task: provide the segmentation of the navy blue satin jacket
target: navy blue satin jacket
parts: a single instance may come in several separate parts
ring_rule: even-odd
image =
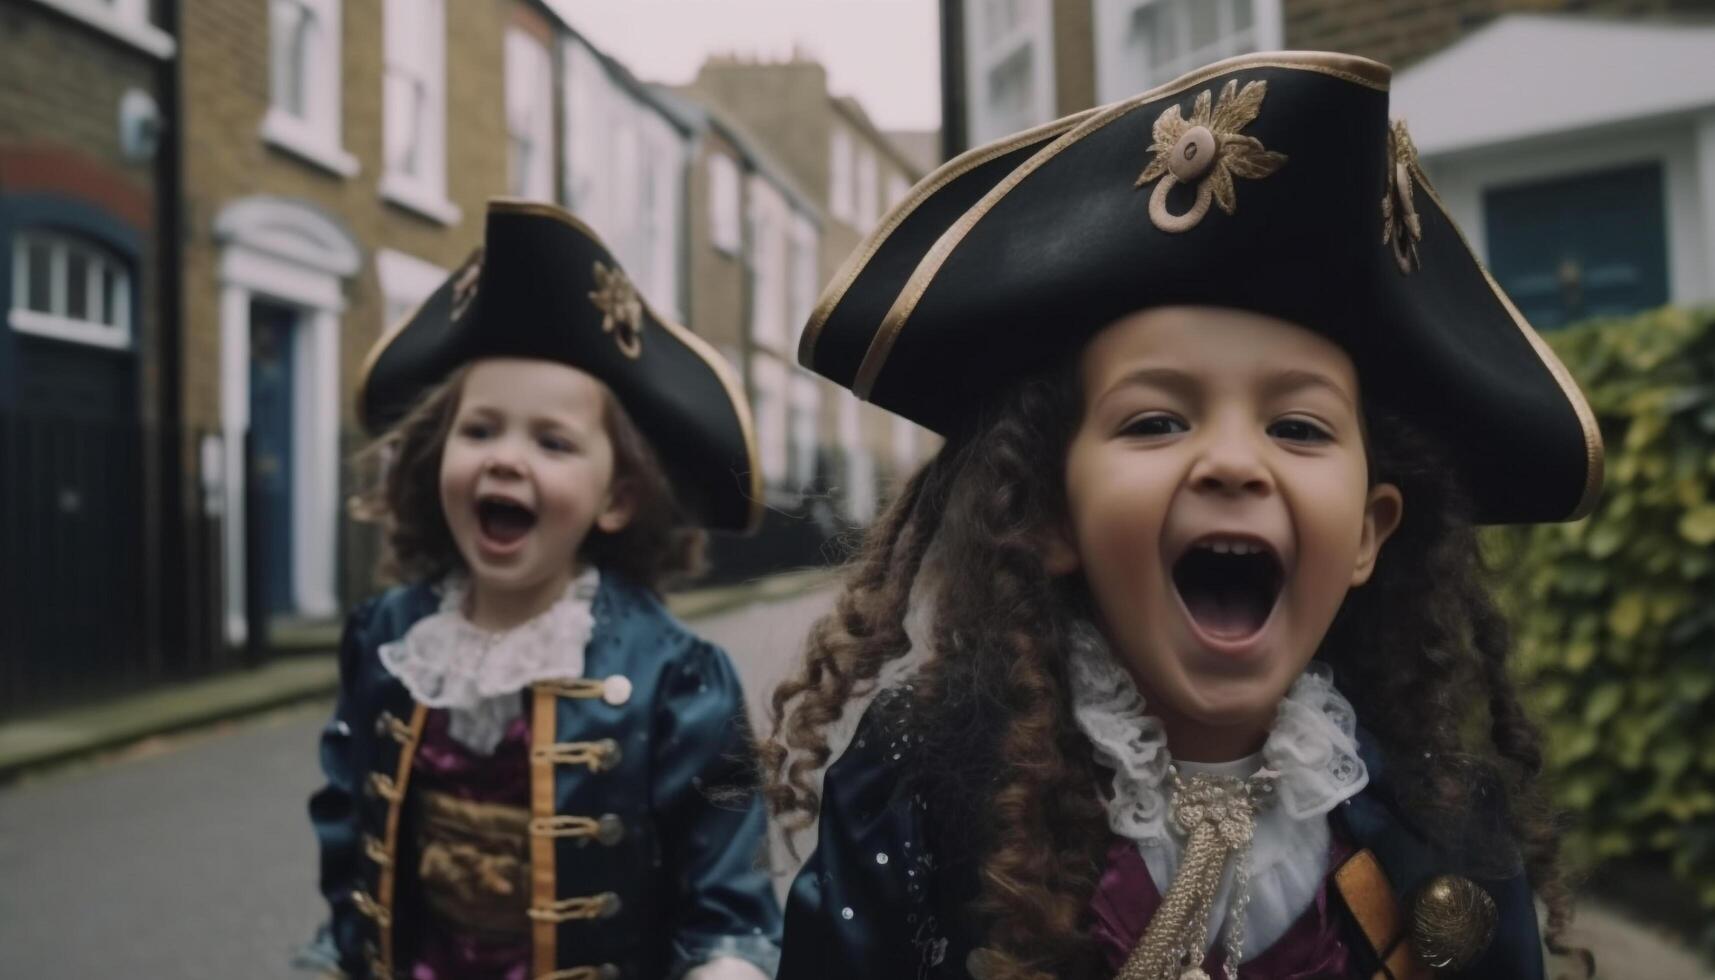
[[[578,976],[598,980],[671,980],[715,956],[739,956],[771,974],[778,956],[782,920],[766,868],[764,806],[755,788],[753,749],[739,680],[726,654],[676,621],[653,594],[605,574],[593,603],[595,626],[585,654],[585,678],[532,686],[531,843],[533,975]],[[422,928],[412,883],[416,864],[405,801],[424,711],[381,663],[377,649],[438,608],[438,594],[420,585],[394,589],[356,609],[347,622],[340,651],[341,684],[336,713],[321,736],[320,757],[328,784],[310,798],[310,813],[321,850],[321,889],[331,908],[330,932],[343,970],[352,977],[390,976],[408,964],[414,930]]]
[[[909,731],[882,717],[886,691],[864,716],[848,748],[826,773],[817,848],[796,878],[789,894],[779,980],[868,980],[872,978],[966,980],[968,955],[981,942],[982,928],[968,910],[978,891],[976,856],[970,852],[971,834],[940,819],[924,796],[912,791],[909,777],[913,745]],[[1333,815],[1346,839],[1375,853],[1396,895],[1408,895],[1431,876],[1460,869],[1413,830],[1393,805],[1382,761],[1360,731],[1360,751],[1370,772],[1370,785]],[[1532,895],[1522,873],[1507,879],[1477,881],[1497,903],[1499,919],[1494,940],[1478,961],[1458,976],[1480,980],[1541,980],[1545,970]],[[1346,925],[1354,975],[1367,979],[1378,974],[1378,959],[1343,905],[1337,901]]]

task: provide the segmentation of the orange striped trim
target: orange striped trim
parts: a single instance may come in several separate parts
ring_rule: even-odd
[[[532,835],[530,839],[532,908],[545,908],[553,905],[556,899],[556,837]],[[553,755],[545,751],[531,751],[531,808],[533,821],[551,821],[555,815],[555,769]],[[533,689],[533,709],[531,743],[533,749],[552,747],[557,739],[556,729],[557,697],[550,686],[538,686]],[[551,975],[557,968],[557,924],[554,920],[532,917],[534,974]]]
[[[1433,980],[1434,975],[1429,966],[1416,956],[1403,924],[1399,903],[1386,876],[1372,851],[1365,849],[1350,857],[1334,874],[1335,883],[1344,902],[1382,965],[1372,980]]]
[[[394,955],[392,930],[399,828],[401,813],[417,747],[420,741],[427,714],[427,707],[418,703],[414,708],[409,724],[409,735],[402,743],[394,780],[395,792],[388,799],[388,808],[382,845],[388,860],[380,864],[376,899],[384,914],[377,917],[381,963],[390,976],[394,967]]]

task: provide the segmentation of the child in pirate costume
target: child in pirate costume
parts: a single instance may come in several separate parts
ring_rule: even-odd
[[[1542,977],[1543,962],[1533,895],[1547,904],[1551,941],[1567,921],[1554,834],[1539,791],[1540,745],[1507,674],[1507,629],[1482,582],[1474,525],[1572,519],[1588,511],[1600,482],[1602,446],[1582,394],[1478,263],[1425,180],[1403,126],[1389,126],[1387,67],[1341,54],[1265,53],[1221,61],[1154,90],[969,151],[926,178],[881,224],[829,286],[802,338],[801,363],[947,438],[871,530],[833,612],[813,630],[803,667],[773,694],[774,733],[764,751],[774,809],[819,837],[789,896],[780,978],[1105,978]],[[879,688],[843,750],[829,742],[832,721]]]
[[[758,980],[774,973],[780,916],[763,862],[765,820],[739,681],[725,653],[673,619],[657,595],[662,580],[695,564],[703,528],[753,528],[760,496],[749,412],[727,365],[701,340],[652,312],[598,238],[567,212],[537,203],[492,202],[483,247],[372,353],[359,386],[360,414],[388,463],[368,501],[406,583],[359,607],[344,628],[339,703],[320,745],[327,785],[310,799],[338,969],[353,977],[538,980]]]

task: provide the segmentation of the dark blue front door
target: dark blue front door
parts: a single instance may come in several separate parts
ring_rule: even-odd
[[[250,478],[258,482],[255,499],[260,503],[262,553],[255,564],[264,576],[264,599],[270,614],[295,611],[291,585],[292,501],[293,372],[292,343],[297,314],[293,309],[255,300],[251,306],[250,414],[253,454]]]
[[[1490,191],[1485,194],[1486,227],[1491,268],[1498,282],[1537,329],[1554,329],[1589,317],[1623,315],[1665,304],[1668,300],[1667,253],[1662,167],[1651,164]]]

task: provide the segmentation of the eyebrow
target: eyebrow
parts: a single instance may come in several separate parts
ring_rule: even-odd
[[[1349,408],[1356,412],[1357,406],[1351,393],[1344,386],[1324,373],[1306,369],[1284,369],[1270,374],[1264,382],[1265,391],[1276,395],[1301,390],[1305,388],[1322,388],[1335,395]]]
[[[1265,392],[1275,396],[1308,388],[1322,388],[1334,395],[1355,412],[1357,408],[1354,398],[1340,383],[1322,372],[1300,368],[1290,368],[1271,372],[1265,377],[1262,387]],[[1172,367],[1148,366],[1130,371],[1107,388],[1102,395],[1102,400],[1115,392],[1131,386],[1152,386],[1187,397],[1195,393],[1201,384],[1191,373]]]

